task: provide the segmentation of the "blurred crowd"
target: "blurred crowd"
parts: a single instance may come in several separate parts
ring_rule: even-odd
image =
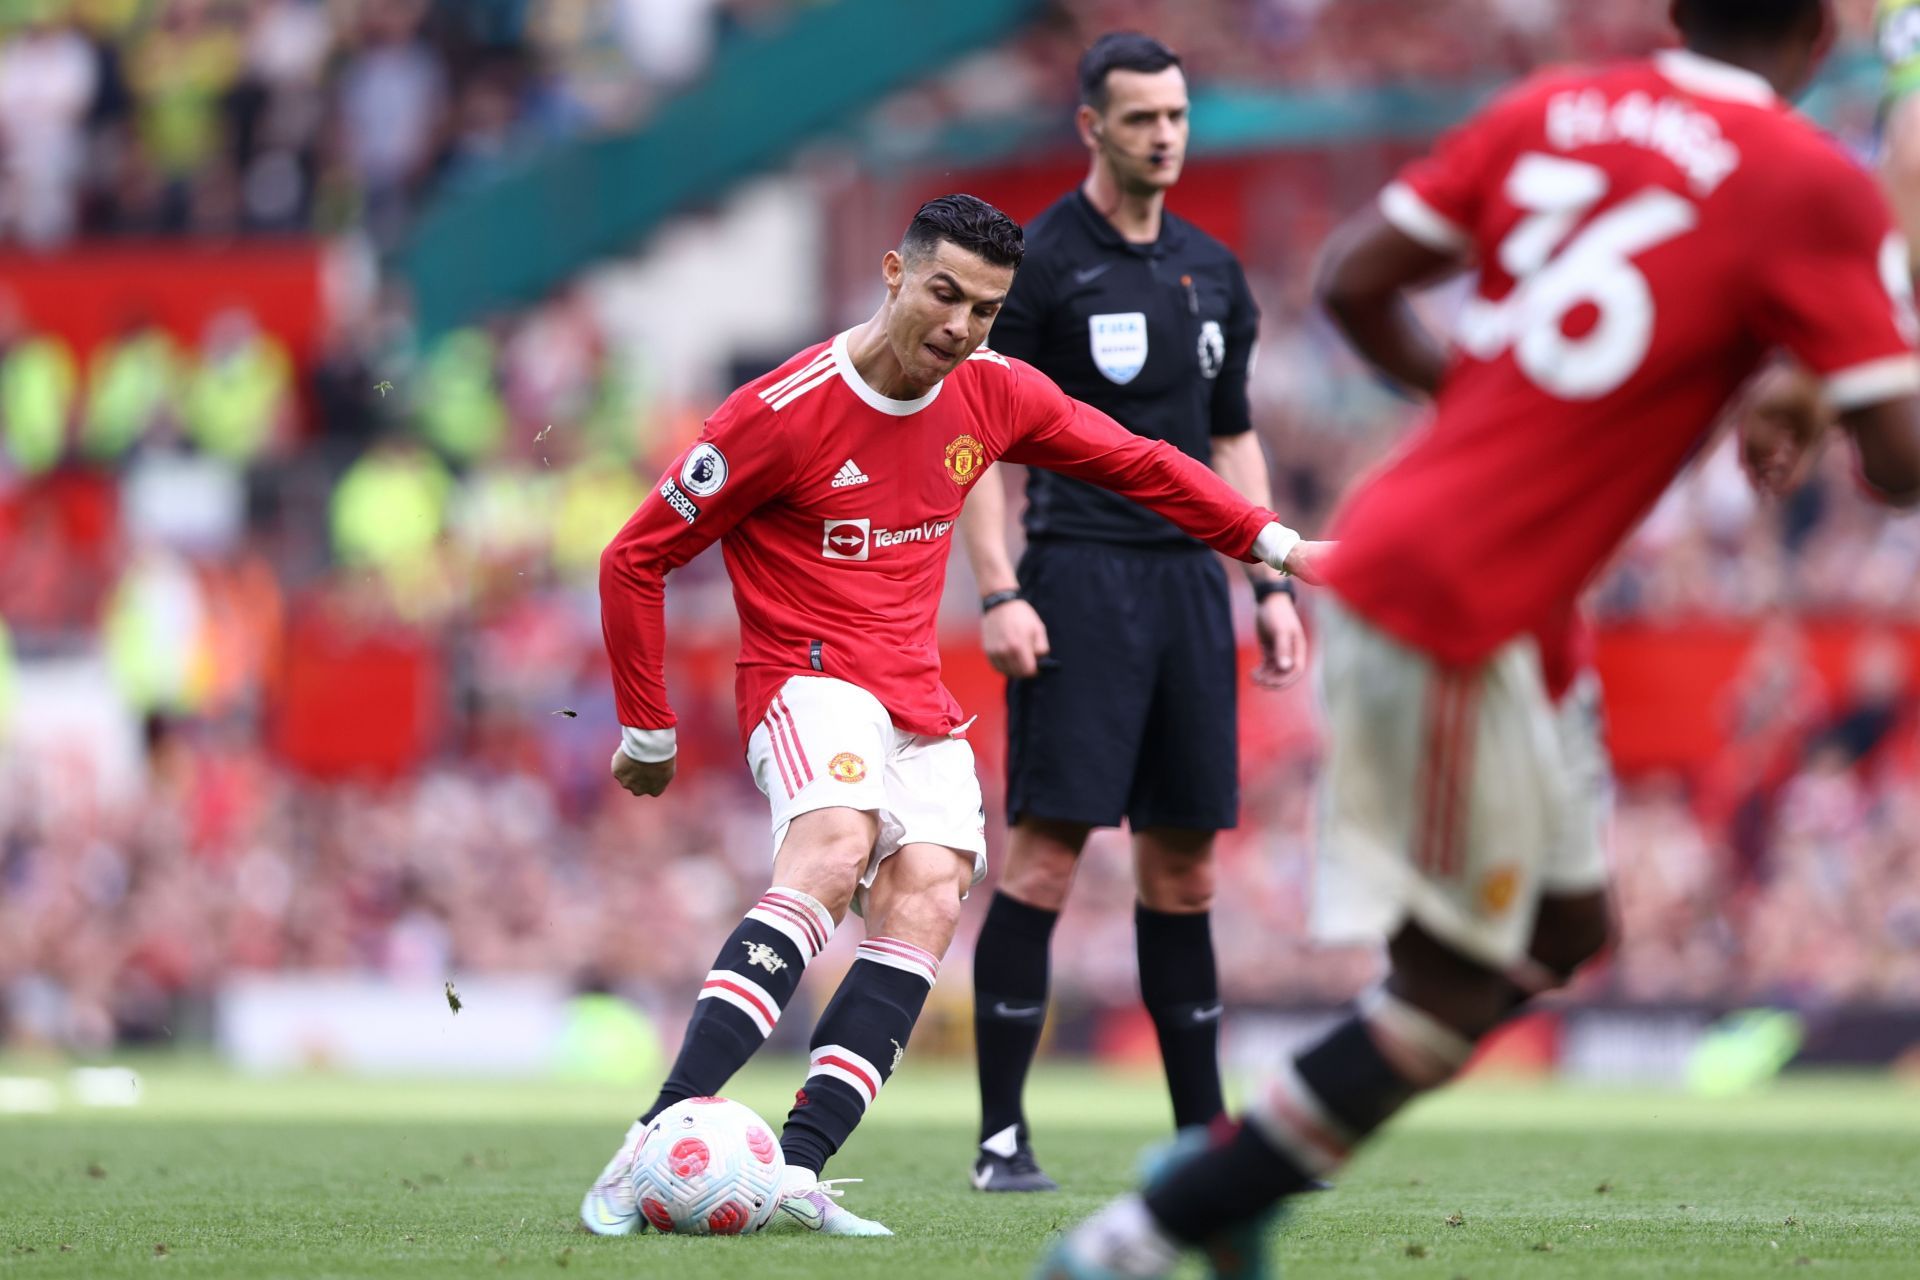
[[[168,1033],[179,1012],[237,971],[316,967],[413,977],[536,969],[643,991],[674,1006],[706,968],[715,939],[764,886],[769,852],[763,805],[741,766],[731,711],[731,603],[715,556],[677,572],[670,602],[685,768],[665,798],[636,803],[605,778],[616,727],[597,618],[596,557],[707,408],[660,395],[584,289],[420,343],[394,301],[324,335],[308,361],[240,305],[185,335],[138,314],[91,352],[70,350],[0,290],[0,726],[14,725],[0,749],[0,1041],[93,1044]],[[1654,513],[1594,595],[1602,620],[1751,624],[1758,638],[1722,709],[1722,748],[1694,775],[1627,778],[1613,844],[1626,941],[1582,991],[1607,1000],[1920,1000],[1920,746],[1908,660],[1892,629],[1920,623],[1920,528],[1865,504],[1837,447],[1790,502],[1758,503],[1723,442]],[[544,136],[636,120],[653,95],[695,74],[717,39],[783,6],[746,3],[103,0],[22,6],[0,40],[0,235],[41,243],[74,233],[396,224],[428,184]],[[1650,41],[1666,6],[1482,0],[1410,5],[1357,0],[1208,0],[1253,38],[1210,47],[1209,22],[1182,17],[1191,64],[1222,80],[1284,68],[1303,85],[1498,74],[1543,56]],[[1318,741],[1302,691],[1282,705],[1253,701],[1242,828],[1224,837],[1217,925],[1226,994],[1241,1002],[1337,1001],[1372,972],[1371,954],[1307,945]],[[1265,319],[1254,395],[1283,510],[1309,530],[1408,424],[1413,411],[1365,376],[1307,304],[1304,261],[1254,269]],[[1112,1005],[1132,998],[1131,881],[1116,836],[1100,836],[1061,928],[1054,979],[1068,1002]],[[64,753],[20,671],[65,668],[130,725],[120,768]],[[995,57],[1072,57],[1079,27],[1155,23],[1170,4],[1068,0],[1050,32]],[[1866,624],[1849,679],[1830,689],[1810,662],[1800,620],[1826,615]],[[974,635],[962,568],[946,616],[953,643]],[[355,681],[400,672],[376,697]],[[969,929],[947,967],[965,974]],[[997,847],[998,779],[987,774]]]
[[[1507,79],[1545,64],[1596,59],[1643,51],[1671,42],[1670,0],[1619,0],[1601,5],[1562,0],[1290,0],[1064,0],[1079,26],[1093,30],[1150,22],[1179,8],[1183,37],[1182,51],[1197,74],[1211,80],[1315,89]],[[1845,38],[1861,38],[1870,30],[1874,0],[1841,0],[1834,6]]]
[[[47,246],[81,233],[218,235],[363,228],[383,247],[397,243],[411,210],[439,183],[477,181],[535,148],[563,138],[636,126],[659,100],[696,78],[726,40],[774,26],[803,0],[17,0],[0,11],[0,240]],[[1302,91],[1495,79],[1547,62],[1643,51],[1667,38],[1667,0],[1596,5],[1547,0],[1055,0],[1036,34],[960,63],[954,76],[903,95],[888,118],[908,121],[923,107],[942,115],[1011,115],[1045,107],[1070,90],[1074,60],[1093,33],[1120,28],[1181,31],[1181,51],[1195,80]],[[1872,0],[1843,0],[1838,8],[1848,37],[1863,40],[1870,28]],[[978,93],[984,72],[996,92]]]
[[[585,303],[568,297],[500,325],[459,331],[418,359],[340,347],[300,382],[269,354],[254,403],[293,420],[234,442],[191,425],[199,354],[169,350],[174,372],[138,424],[87,429],[98,387],[82,380],[66,449],[32,478],[15,462],[0,553],[0,606],[18,656],[57,657],[98,647],[118,697],[144,726],[130,783],[110,786],[79,764],[14,754],[0,771],[0,1004],[15,1039],[87,1042],[158,1031],[233,971],[309,966],[410,976],[538,969],[672,997],[703,973],[713,939],[764,885],[769,849],[761,802],[739,764],[725,663],[733,624],[723,574],[711,557],[675,575],[673,679],[687,765],[665,798],[635,803],[605,778],[615,723],[597,622],[596,555],[698,418],[634,405]],[[1808,613],[1913,623],[1915,533],[1861,501],[1837,448],[1802,496],[1777,507],[1753,502],[1722,447],[1655,513],[1595,597],[1603,617],[1761,623],[1743,674],[1726,696],[1724,748],[1697,776],[1629,778],[1613,843],[1626,941],[1583,990],[1594,999],[1823,1002],[1920,999],[1920,742],[1905,648],[1866,631],[1848,685],[1829,691],[1810,664],[1797,618]],[[1369,974],[1373,956],[1307,944],[1317,744],[1306,694],[1248,705],[1280,727],[1251,734],[1243,828],[1224,837],[1218,926],[1225,990],[1239,1002],[1339,1000]],[[423,655],[440,723],[398,769],[340,770],[305,760],[273,722],[294,634],[405,635]],[[1260,398],[1280,493],[1308,528],[1406,423],[1408,411],[1355,384],[1355,430],[1305,425],[1289,398]],[[1057,989],[1082,1006],[1126,1002],[1132,989],[1131,881],[1113,836],[1098,841],[1055,951]],[[962,606],[949,613],[949,637],[967,644],[973,616]],[[1313,340],[1281,329],[1269,339],[1283,351]]]
[[[887,109],[888,127],[909,129],[948,119],[1068,118],[1078,55],[1096,35],[1119,28],[1170,33],[1193,83],[1297,93],[1493,84],[1546,64],[1636,55],[1671,43],[1670,0],[1609,0],[1601,5],[1577,0],[1054,0],[1050,20],[1028,37],[967,60],[948,77],[904,92]],[[1858,49],[1870,44],[1875,0],[1838,0],[1834,7],[1843,46]],[[996,92],[982,95],[978,86],[989,77]]]
[[[790,10],[792,0],[16,0],[0,9],[0,239],[49,246],[79,233],[216,235],[363,228],[382,246],[401,235],[409,212],[437,183],[475,181],[535,147],[578,134],[631,127],[662,97],[698,76],[721,42]]]
[[[489,973],[558,972],[590,986],[609,981],[671,1012],[705,973],[715,940],[764,887],[770,850],[763,808],[729,744],[715,740],[662,799],[639,804],[605,780],[611,716],[603,707],[580,729],[538,705],[468,728],[468,746],[395,783],[312,782],[274,758],[240,717],[151,723],[139,787],[104,796],[71,769],[52,787],[11,769],[0,793],[0,1041],[102,1047],[117,1038],[162,1038],[231,974],[292,968],[431,979]],[[1895,713],[1864,748],[1858,706],[1841,715],[1789,704],[1752,733],[1769,744],[1771,771],[1732,794],[1733,810],[1710,819],[1700,789],[1676,777],[1641,777],[1624,785],[1611,849],[1625,940],[1579,987],[1582,998],[1724,1005],[1766,1001],[1815,1010],[1835,1003],[1920,1001],[1920,731]],[[1312,884],[1314,750],[1305,744],[1249,761],[1243,825],[1220,842],[1223,892],[1215,911],[1224,994],[1239,1004],[1338,1002],[1359,989],[1378,963],[1368,950],[1314,948],[1304,936]],[[1132,885],[1120,837],[1096,836],[1054,952],[1054,988],[1068,1007],[1123,1006],[1133,998]],[[946,962],[956,999],[970,965],[967,928]],[[579,617],[573,642],[590,643],[590,617]]]

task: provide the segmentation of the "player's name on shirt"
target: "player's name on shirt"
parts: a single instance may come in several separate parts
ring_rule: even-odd
[[[1382,196],[1381,213],[1408,236],[1479,268],[1454,332],[1455,357],[1426,430],[1346,498],[1336,516],[1328,588],[1374,625],[1448,664],[1480,663],[1516,637],[1530,636],[1561,670],[1572,645],[1570,620],[1581,592],[1707,438],[1728,402],[1768,351],[1784,349],[1823,380],[1828,401],[1842,411],[1920,389],[1905,251],[1875,178],[1749,70],[1677,49],[1595,71],[1549,71],[1524,81],[1404,170]]]
[[[1740,149],[1726,138],[1716,118],[1677,96],[1656,96],[1635,90],[1613,100],[1599,87],[1582,87],[1551,96],[1546,107],[1546,139],[1557,151],[1566,152],[1610,144],[1627,144],[1652,150],[1666,157],[1684,173],[1693,189],[1702,196],[1713,193],[1740,165]]]

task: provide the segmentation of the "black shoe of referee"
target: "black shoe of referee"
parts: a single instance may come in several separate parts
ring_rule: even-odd
[[[1010,1128],[995,1136],[981,1146],[971,1174],[971,1183],[975,1190],[985,1192],[1053,1192],[1059,1190],[1058,1184],[1041,1170],[1035,1160],[1031,1146],[1023,1137],[1015,1137],[1016,1129]],[[1004,1154],[991,1148],[1000,1147],[1009,1139],[1013,1139],[1011,1154]]]

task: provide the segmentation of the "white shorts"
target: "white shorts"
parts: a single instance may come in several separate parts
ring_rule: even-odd
[[[1322,783],[1320,860],[1313,911],[1314,934],[1322,941],[1347,942],[1388,938],[1408,918],[1473,958],[1504,971],[1527,954],[1540,895],[1590,892],[1605,886],[1604,834],[1611,801],[1611,772],[1600,729],[1598,679],[1586,674],[1557,704],[1546,691],[1535,641],[1517,639],[1474,668],[1449,668],[1398,642],[1323,594],[1318,649],[1321,690],[1331,742]]]
[[[786,681],[748,742],[747,758],[756,783],[770,801],[774,853],[778,851],[793,820],[804,813],[843,806],[877,814],[880,833],[859,883],[855,904],[861,907],[881,863],[907,843],[937,844],[973,856],[973,884],[987,872],[984,808],[971,747],[961,738],[913,735],[896,727],[880,701],[857,685],[828,677],[796,676]]]

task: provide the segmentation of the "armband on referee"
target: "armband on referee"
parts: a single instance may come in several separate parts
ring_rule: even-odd
[[[1024,598],[1019,588],[1009,588],[990,593],[982,598],[980,607],[983,615],[1003,605]]]
[[[1296,599],[1295,585],[1290,578],[1256,580],[1252,584],[1254,597],[1256,604],[1263,604],[1275,595],[1283,595],[1290,599]]]

